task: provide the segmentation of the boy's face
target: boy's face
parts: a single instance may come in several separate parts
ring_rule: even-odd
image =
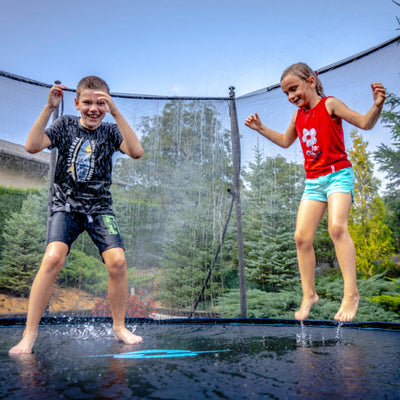
[[[94,130],[98,128],[101,124],[103,119],[107,113],[108,109],[106,102],[102,100],[99,100],[102,94],[95,94],[98,90],[88,89],[83,89],[80,94],[79,99],[75,98],[75,105],[76,109],[80,111],[81,115],[80,121],[82,125],[86,128],[90,130]]]

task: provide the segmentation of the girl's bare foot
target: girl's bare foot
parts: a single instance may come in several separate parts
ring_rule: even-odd
[[[353,295],[344,295],[341,305],[340,309],[339,309],[334,318],[337,321],[344,322],[348,322],[352,321],[356,314],[358,307],[359,300],[359,296],[358,292]]]
[[[142,337],[135,335],[131,332],[124,326],[122,327],[113,327],[115,339],[126,344],[137,344],[143,341]]]
[[[38,334],[37,331],[25,331],[22,339],[16,346],[12,347],[9,351],[9,355],[27,354],[31,354],[34,345]]]
[[[317,303],[319,299],[318,295],[316,294],[315,294],[311,296],[303,296],[303,299],[300,307],[298,311],[296,312],[295,313],[295,317],[298,321],[302,321],[308,317],[311,307]]]

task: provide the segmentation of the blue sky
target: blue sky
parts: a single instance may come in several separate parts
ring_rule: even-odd
[[[279,82],[281,71],[294,62],[304,61],[317,69],[353,55],[383,42],[399,34],[396,16],[400,16],[400,8],[390,0],[337,0],[331,2],[304,0],[273,1],[269,0],[140,0],[64,0],[3,0],[0,16],[0,70],[48,83],[58,79],[73,89],[81,77],[90,74],[100,75],[108,82],[112,92],[121,93],[204,96],[226,96],[230,85],[236,86],[236,95],[242,95]]]

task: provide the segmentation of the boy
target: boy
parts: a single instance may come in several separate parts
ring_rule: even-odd
[[[113,328],[115,339],[132,345],[141,342],[142,338],[133,334],[125,326],[125,306],[127,295],[127,268],[122,239],[119,233],[111,206],[112,201],[110,191],[112,168],[112,156],[115,151],[119,150],[133,158],[140,158],[143,154],[143,149],[136,135],[119,111],[112,100],[108,86],[104,80],[94,76],[89,76],[82,79],[77,86],[75,106],[80,112],[80,117],[70,116],[62,116],[46,129],[47,124],[53,111],[60,103],[63,95],[64,85],[55,85],[50,89],[46,105],[31,129],[24,148],[30,153],[36,153],[46,148],[58,148],[58,156],[53,190],[52,209],[48,227],[46,250],[40,267],[31,288],[26,326],[22,340],[8,352],[12,354],[24,354],[31,353],[38,334],[38,325],[52,294],[54,284],[72,244],[81,232],[87,231],[98,248],[109,273],[108,293],[113,319]],[[116,123],[106,123],[102,121],[108,111],[113,116]]]

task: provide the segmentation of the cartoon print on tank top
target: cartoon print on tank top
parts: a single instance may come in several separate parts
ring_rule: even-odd
[[[95,146],[95,141],[84,140],[83,138],[76,138],[73,142],[69,150],[69,155],[68,162],[69,166],[68,171],[72,177],[76,181],[86,181],[90,180],[93,174],[94,169],[95,165],[95,158],[94,154]]]
[[[306,145],[309,150],[306,151],[307,156],[310,156],[314,158],[314,160],[318,160],[321,155],[321,152],[319,146],[315,144],[317,144],[317,133],[315,129],[313,128],[309,130],[308,130],[304,128],[303,131],[303,135],[302,140]]]

